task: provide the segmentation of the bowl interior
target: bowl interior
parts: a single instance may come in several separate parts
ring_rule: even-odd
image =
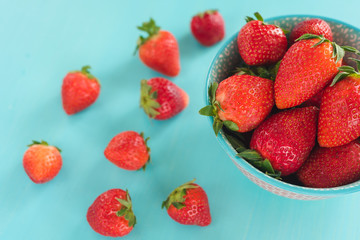
[[[238,154],[237,153],[228,140],[223,130],[221,130],[217,138],[220,144],[226,152],[237,165],[257,178],[279,188],[296,193],[309,195],[320,196],[326,195],[331,196],[359,191],[360,189],[360,180],[351,184],[338,187],[321,189],[317,188],[309,188],[285,182],[268,176],[254,167],[245,160],[235,155]],[[304,15],[297,16],[284,16],[276,17],[265,20],[265,22],[277,25],[286,30],[291,31],[296,24],[307,19],[314,18],[320,18],[324,20],[330,25],[333,35],[333,41],[334,41],[341,46],[351,46],[360,49],[360,29],[357,28],[343,22],[333,19],[318,16]],[[206,103],[209,104],[209,96],[207,90],[212,82],[220,82],[233,74],[236,67],[241,65],[243,62],[238,52],[237,41],[237,32],[222,46],[211,64],[207,78],[206,85]],[[352,57],[356,57],[355,54],[346,53],[345,58]],[[211,124],[213,123],[213,118],[209,117]]]

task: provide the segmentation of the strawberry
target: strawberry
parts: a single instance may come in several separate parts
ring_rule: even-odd
[[[312,97],[327,85],[334,78],[338,71],[337,67],[341,66],[342,61],[345,51],[356,52],[358,51],[351,47],[345,46],[341,47],[335,43],[328,40],[321,36],[309,34],[305,34],[294,44],[289,49],[282,60],[274,84],[276,106],[280,109],[290,108],[299,105]]]
[[[250,17],[246,18],[247,23],[242,27],[238,34],[237,39],[238,49],[241,56],[244,61],[247,65],[262,65],[275,63],[281,59],[284,55],[286,51],[287,47],[287,40],[284,31],[280,28],[274,25],[270,25],[263,22],[263,19],[259,13],[255,13],[257,21]]]
[[[306,187],[325,188],[335,187],[351,183],[360,179],[360,143],[356,140],[345,145],[331,148],[316,147],[297,173],[298,178]]]
[[[302,35],[307,34],[323,35],[324,37],[330,41],[333,41],[333,38],[331,29],[327,22],[321,19],[318,19],[314,18],[316,19],[312,19],[306,20],[301,22],[296,25],[295,26],[291,32],[289,39],[289,41],[292,45],[295,41],[295,40],[302,36]]]
[[[274,170],[281,172],[281,176],[286,176],[296,172],[307,158],[315,144],[318,108],[310,106],[312,107],[307,107],[288,110],[273,115],[260,124],[253,134],[250,143],[250,148],[256,151],[264,159],[268,159],[270,162]],[[255,152],[254,155],[258,155]]]
[[[343,66],[338,68],[341,71],[334,80],[332,84],[325,90],[322,98],[319,116],[318,135],[318,141],[320,146],[325,147],[334,147],[346,144],[360,137],[360,73],[355,71],[351,66]],[[357,60],[359,67],[360,69],[360,60]]]
[[[49,181],[53,179],[59,172],[62,166],[62,158],[60,154],[61,150],[54,146],[50,146],[47,142],[43,141],[39,142],[34,140],[29,146],[23,157],[23,166],[27,174],[34,183],[44,183]]]
[[[111,162],[117,166],[124,169],[129,170],[137,170],[141,168],[145,169],[146,165],[150,159],[150,149],[147,145],[148,138],[144,139],[144,135],[133,131],[126,131],[121,133],[120,133],[113,137],[106,148],[104,152],[105,157]]]
[[[244,74],[246,75],[233,75],[219,83],[221,84],[213,83],[209,89],[209,94],[211,102],[211,105],[205,107],[200,110],[199,113],[206,116],[213,116],[214,118],[213,128],[216,136],[223,125],[233,131],[242,132],[247,132],[257,127],[268,115],[270,113],[274,103],[273,81],[260,77]]]
[[[225,32],[224,21],[220,13],[216,10],[208,10],[198,14],[192,18],[191,23],[191,30],[193,35],[202,45],[207,46],[211,46],[220,41],[224,38]]]
[[[165,120],[170,118],[176,115],[186,108],[189,102],[189,98],[186,92],[173,83],[167,79],[158,77],[147,80],[141,80],[141,90],[140,105],[144,110],[147,115],[151,118],[159,120]]]
[[[178,75],[180,71],[180,62],[179,49],[178,44],[176,39],[170,32],[162,30],[156,24],[154,20],[151,18],[149,22],[145,22],[137,28],[142,31],[144,31],[149,35],[146,37],[140,36],[137,42],[137,46],[135,52],[139,49],[139,56],[141,60],[144,64],[152,69],[170,77],[174,77]]]
[[[130,233],[133,229],[136,223],[136,218],[133,212],[131,199],[127,190],[125,191],[121,189],[112,189],[105,192],[98,196],[89,208],[87,212],[87,220],[92,229],[96,232],[100,234],[105,236],[116,237],[121,237],[126,235]]]
[[[90,66],[85,66],[79,71],[73,71],[68,73],[63,80],[62,89],[61,93],[62,97],[63,108],[68,115],[74,114],[88,107],[94,103],[98,97],[100,92],[100,84],[98,80],[89,72]]]
[[[162,208],[166,208],[169,215],[172,219],[179,223],[187,225],[191,225],[206,226],[211,223],[211,218],[209,205],[207,195],[205,191],[198,185],[194,183],[195,179],[180,186],[174,190],[162,204]]]

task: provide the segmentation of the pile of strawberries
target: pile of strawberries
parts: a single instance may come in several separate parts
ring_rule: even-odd
[[[340,46],[332,41],[332,33],[328,24],[320,19],[310,19],[297,24],[287,38],[285,31],[277,26],[264,23],[261,15],[255,12],[256,20],[248,16],[246,25],[242,27],[237,36],[238,51],[245,64],[237,69],[237,73],[218,83],[213,83],[209,89],[211,105],[201,108],[200,114],[214,117],[213,127],[216,135],[222,129],[240,156],[270,176],[287,179],[287,176],[294,176],[303,186],[318,188],[328,188],[348,184],[360,179],[360,92],[360,73],[351,66],[347,66],[343,60],[346,51],[360,55],[358,50],[349,46]],[[355,63],[360,70],[360,59],[348,58]],[[245,136],[249,136],[248,142],[240,139]]]
[[[136,219],[128,190],[116,189],[111,189],[98,196],[88,210],[87,215],[87,221],[94,231],[105,236],[120,237],[130,233],[136,223]],[[179,74],[180,68],[179,47],[176,39],[170,32],[161,30],[151,18],[149,22],[144,22],[138,29],[146,32],[148,36],[140,36],[135,53],[138,49],[141,61],[147,66],[167,76],[174,77]],[[148,80],[140,80],[140,105],[151,119],[165,120],[173,117],[185,109],[189,103],[189,98],[186,92],[168,79],[161,77],[155,77]],[[166,208],[170,217],[181,224],[206,226],[212,223],[207,195],[203,189],[192,180],[175,189],[162,204],[162,208]],[[148,138],[144,138],[144,134],[131,131],[125,131],[114,136],[104,151],[105,157],[115,165],[123,169],[130,170],[144,169],[150,160],[150,149],[147,145]],[[87,108],[95,102],[99,96],[101,87],[98,79],[89,72],[90,66],[85,66],[79,71],[73,71],[68,73],[63,80],[61,94],[64,111],[69,115],[75,114]],[[61,150],[43,141],[33,141],[25,153],[23,159],[23,166],[30,179],[35,183],[44,183],[53,179],[61,171],[62,163]],[[210,10],[192,17],[191,30],[195,38],[204,46],[211,46],[223,39],[224,35],[224,21],[218,11]]]

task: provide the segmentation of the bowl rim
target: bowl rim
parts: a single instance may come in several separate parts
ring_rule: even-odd
[[[222,129],[216,138],[220,145],[233,161],[236,164],[252,175],[260,180],[278,188],[295,193],[300,194],[315,196],[331,196],[347,194],[356,192],[360,190],[360,180],[356,182],[346,185],[330,188],[313,188],[301,186],[289,183],[276,179],[265,174],[253,166],[244,159],[236,155],[236,150],[231,147],[230,143],[226,139]],[[216,54],[211,63],[206,77],[205,94],[205,101],[206,105],[210,104],[209,99],[208,89],[210,85],[210,81],[209,80],[213,69],[216,62],[219,57],[223,52],[228,45],[237,37],[239,31],[238,31],[225,41],[219,49]],[[297,15],[284,15],[273,17],[268,18],[263,21],[271,21],[280,20],[288,18],[319,18],[328,21],[333,22],[344,25],[360,33],[360,29],[354,26],[336,19],[315,15],[309,15],[301,14]],[[211,125],[213,124],[213,117],[207,117]]]

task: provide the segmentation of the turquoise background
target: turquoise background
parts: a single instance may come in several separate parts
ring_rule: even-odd
[[[203,47],[195,41],[191,34],[189,25],[192,16],[200,11],[215,8],[223,15],[226,25],[226,39],[230,37],[244,25],[244,17],[258,10],[266,18],[291,14],[305,14],[318,15],[337,19],[360,28],[360,20],[357,11],[357,1],[346,1],[349,7],[339,6],[339,1],[313,1],[307,0],[299,2],[279,1],[190,1],[48,1],[1,1],[0,2],[0,64],[1,68],[0,107],[1,120],[0,151],[0,239],[108,239],[94,232],[86,222],[87,209],[98,195],[111,188],[129,189],[138,222],[133,231],[122,239],[321,239],[359,239],[360,193],[319,201],[303,201],[287,199],[265,191],[251,182],[238,170],[218,144],[207,119],[196,113],[204,104],[204,92],[205,78],[211,62],[223,42],[209,48]],[[171,31],[179,41],[182,69],[179,76],[171,79],[190,95],[190,104],[181,114],[167,121],[150,121],[139,107],[139,94],[140,80],[162,75],[144,66],[137,56],[132,55],[139,32],[135,27],[152,16],[163,29]],[[175,187],[194,178],[204,188],[208,195],[213,221],[209,227],[185,226],[174,222],[160,206],[162,202]],[[152,162],[146,171],[129,172],[118,168],[105,159],[103,151],[113,136],[126,130],[144,131],[146,136],[150,136]],[[99,98],[93,106],[73,116],[67,116],[62,109],[60,91],[63,78],[68,71],[78,69],[90,63],[94,75],[101,81],[102,87]],[[63,167],[58,176],[47,184],[37,185],[30,181],[22,168],[22,157],[32,139],[37,140],[44,139],[62,149]]]

